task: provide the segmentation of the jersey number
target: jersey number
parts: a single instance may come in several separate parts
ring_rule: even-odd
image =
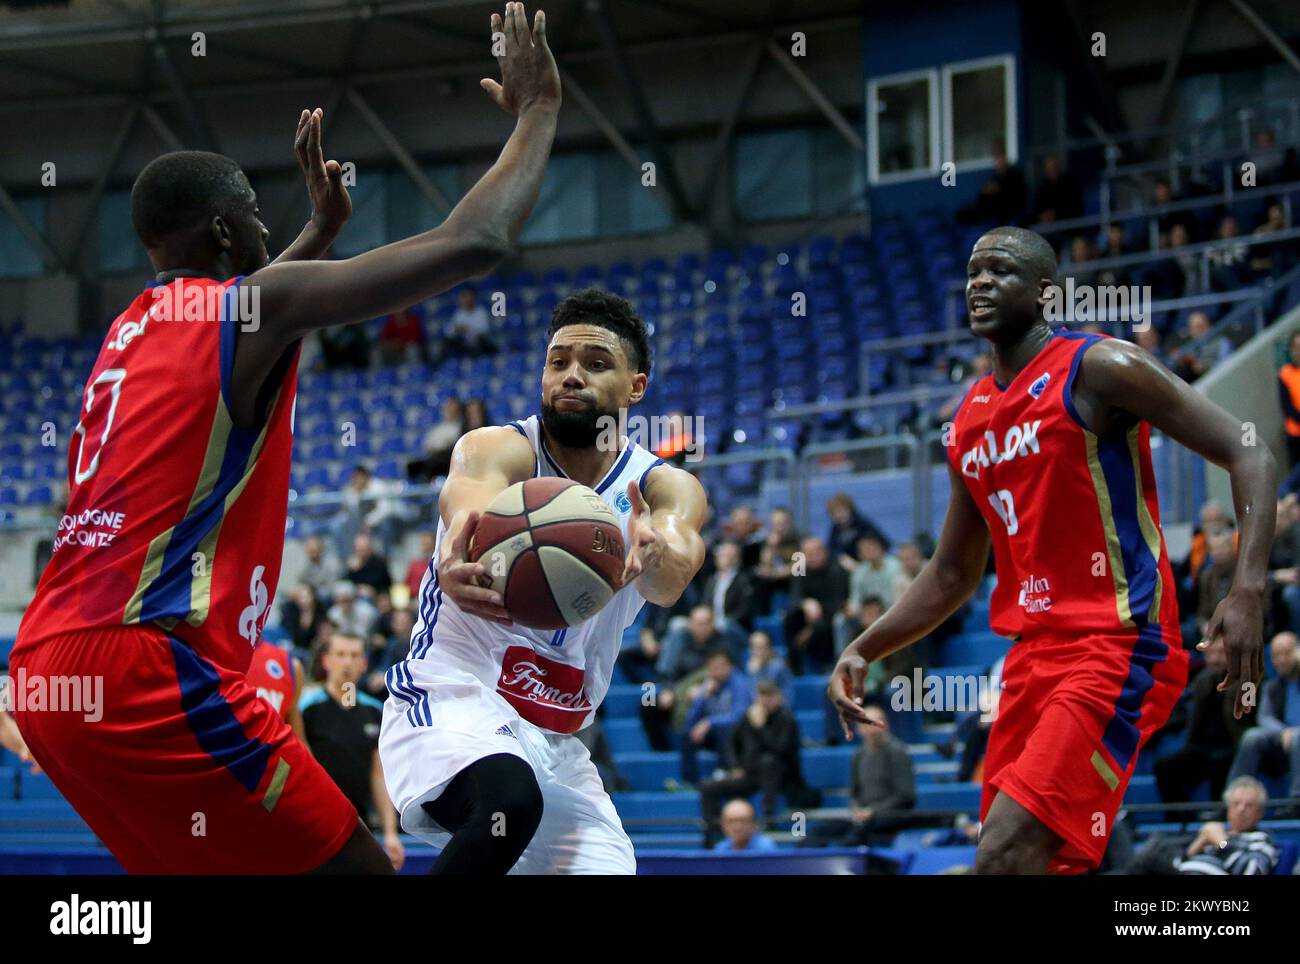
[[[120,396],[121,384],[126,374],[125,369],[108,369],[101,373],[87,388],[85,405],[81,419],[75,429],[75,434],[79,436],[77,460],[75,464],[74,479],[75,484],[80,484],[93,476],[98,469],[101,452],[111,430]],[[82,464],[86,454],[88,431],[93,443],[98,419],[103,421],[102,431],[98,433],[98,440],[88,466],[83,469]],[[96,386],[111,386],[109,399],[106,406],[102,401],[96,409]]]
[[[1015,535],[1018,531],[1018,521],[1015,511],[1013,496],[1009,490],[1002,489],[988,496],[988,500],[1006,527],[1008,535]]]

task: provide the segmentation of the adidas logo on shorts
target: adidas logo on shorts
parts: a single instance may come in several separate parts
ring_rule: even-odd
[[[517,738],[510,728],[508,724],[504,724],[494,731],[494,735],[502,735],[517,739]]]

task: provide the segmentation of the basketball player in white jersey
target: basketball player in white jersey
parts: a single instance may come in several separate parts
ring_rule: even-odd
[[[646,601],[672,606],[703,563],[705,547],[699,533],[706,511],[705,493],[696,479],[622,437],[617,448],[600,444],[606,424],[645,396],[650,366],[647,329],[625,299],[591,289],[568,298],[555,309],[542,381],[542,416],[466,433],[453,452],[450,474],[441,492],[437,546],[420,590],[420,612],[407,659],[391,668],[379,748],[388,788],[407,831],[444,846],[432,872],[452,874],[559,873],[634,874],[634,851],[588,752],[574,733],[590,724],[607,690],[624,633]],[[486,568],[467,561],[467,550],[481,511],[507,486],[538,476],[560,476],[585,484],[602,496],[622,525],[627,548],[622,586],[602,611],[580,624],[560,631],[536,631],[511,622],[500,594],[481,586]]]

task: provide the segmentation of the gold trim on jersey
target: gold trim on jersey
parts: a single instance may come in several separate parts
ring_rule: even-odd
[[[1105,537],[1109,568],[1114,586],[1117,611],[1117,615],[1121,624],[1127,626],[1135,626],[1130,609],[1128,586],[1119,536],[1114,521],[1113,509],[1108,487],[1098,454],[1098,436],[1089,431],[1083,430],[1087,454],[1087,462],[1097,498]]]
[[[247,485],[257,465],[280,395],[278,390],[268,410],[270,414],[250,449],[241,477],[224,499],[222,513],[212,528],[199,542],[195,551],[201,554],[203,563],[201,573],[192,577],[190,585],[190,607],[185,619],[189,625],[200,626],[206,619],[210,608],[212,574],[215,564],[215,550],[226,514]],[[188,517],[212,495],[217,486],[234,424],[223,398],[219,394],[202,467],[184,517]],[[123,623],[139,623],[145,594],[150,586],[160,577],[165,556],[177,526],[171,526],[151,540],[137,586],[125,609]],[[191,559],[185,564],[193,566],[195,560]]]

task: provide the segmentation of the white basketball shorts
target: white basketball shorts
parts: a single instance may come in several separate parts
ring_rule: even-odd
[[[391,694],[385,703],[379,747],[388,792],[400,813],[403,830],[440,847],[451,837],[422,807],[423,803],[436,800],[455,776],[475,761],[494,754],[511,753],[528,763],[536,775],[544,800],[543,818],[535,835],[511,874],[635,874],[634,850],[586,747],[575,735],[550,733],[522,719],[504,699],[467,672],[419,660],[406,662],[410,677],[403,676],[404,699]]]

